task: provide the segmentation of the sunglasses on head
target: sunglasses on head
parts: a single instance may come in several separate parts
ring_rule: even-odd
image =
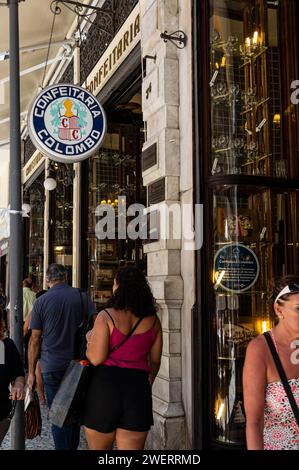
[[[275,303],[282,297],[287,294],[295,293],[299,293],[299,283],[290,283],[281,290],[275,299],[274,303]]]

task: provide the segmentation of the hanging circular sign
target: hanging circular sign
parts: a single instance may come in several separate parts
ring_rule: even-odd
[[[41,153],[55,161],[67,163],[79,162],[87,158],[96,151],[101,144],[104,138],[106,130],[106,117],[103,108],[94,96],[87,90],[81,87],[70,84],[60,84],[47,87],[36,97],[28,113],[28,124],[29,134],[34,144]]]
[[[227,245],[218,250],[215,256],[215,271],[217,275],[215,286],[220,286],[227,291],[239,293],[250,289],[255,283],[259,275],[260,268],[258,259],[255,253],[251,249],[244,245],[237,243],[232,243],[234,244]]]

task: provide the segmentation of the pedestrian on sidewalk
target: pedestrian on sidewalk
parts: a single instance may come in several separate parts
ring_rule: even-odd
[[[148,432],[153,422],[151,386],[159,370],[162,351],[162,333],[160,321],[157,315],[157,307],[151,291],[144,274],[135,267],[123,267],[117,272],[114,280],[113,295],[105,309],[100,312],[96,319],[93,329],[87,335],[88,344],[87,357],[95,367],[88,390],[83,418],[88,445],[90,450],[110,450],[115,440],[118,450],[139,450],[143,449]]]
[[[23,280],[23,320],[24,324],[25,324],[31,313],[34,303],[36,299],[36,294],[33,290],[33,280],[29,277]],[[28,371],[28,348],[31,332],[27,331],[24,335],[24,360],[25,370]]]
[[[25,323],[29,316],[31,312],[36,298],[36,294],[32,289],[33,283],[31,278],[29,277],[24,279],[22,284],[23,288],[23,324]],[[25,369],[29,368],[28,367],[27,361],[28,351],[28,345],[30,337],[30,333],[24,336],[24,355]],[[11,308],[10,303],[7,306],[7,310],[9,311],[8,320],[8,326],[10,323],[10,310]]]
[[[50,408],[67,368],[75,353],[75,340],[76,334],[83,320],[82,300],[80,290],[70,287],[67,283],[67,272],[65,267],[59,264],[51,264],[46,274],[49,290],[43,295],[37,299],[33,307],[30,328],[32,332],[29,347],[29,366],[28,385],[31,390],[34,386],[36,365],[39,358],[48,406]],[[80,427],[78,423],[60,428],[52,424],[52,433],[56,450],[76,450],[79,444]],[[97,310],[88,295],[88,315],[93,316]]]
[[[22,361],[19,353],[12,339],[5,337],[4,319],[0,316],[0,433],[1,435],[2,428],[1,424],[7,419],[12,407],[12,400],[24,400],[24,371]],[[4,430],[4,435],[7,431],[8,427]],[[11,385],[11,391],[9,391],[9,386]],[[4,437],[2,434],[0,440]]]
[[[38,394],[40,405],[44,405],[46,402],[44,388],[41,371],[40,364],[38,360],[35,373],[36,377],[36,387]],[[31,331],[29,327],[31,321],[32,315],[32,310],[24,323],[23,328],[23,335],[24,337],[28,336],[29,337],[28,344],[29,344],[30,337],[31,335]],[[36,299],[37,299],[41,296],[47,292],[48,291],[42,289],[36,293]],[[27,352],[27,364],[28,362],[28,350]]]
[[[299,351],[298,347],[299,329],[299,275],[288,275],[276,280],[273,292],[273,308],[277,318],[277,324],[270,330],[258,336],[250,342],[247,348],[243,374],[244,401],[246,416],[246,434],[248,450],[299,450]]]

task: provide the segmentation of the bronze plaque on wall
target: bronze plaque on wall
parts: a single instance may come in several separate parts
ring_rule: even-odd
[[[159,240],[160,224],[160,213],[158,209],[147,214],[147,239],[143,240],[143,244],[147,244],[155,242]]]
[[[157,144],[155,143],[142,152],[142,171],[145,171],[156,164],[157,162]]]
[[[165,200],[165,178],[162,178],[148,186],[148,206],[150,205],[159,203]]]

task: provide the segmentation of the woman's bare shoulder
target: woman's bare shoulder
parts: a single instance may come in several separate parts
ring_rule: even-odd
[[[98,312],[95,322],[95,324],[100,325],[108,324],[109,320],[109,317],[106,310],[102,310]]]
[[[254,384],[255,387],[258,382],[263,389],[267,381],[268,357],[266,347],[267,347],[265,339],[262,334],[251,340],[247,347],[245,360],[243,372],[243,376],[244,386],[251,386]]]
[[[264,337],[262,334],[260,335],[250,341],[247,347],[246,354],[255,355],[261,355],[265,356],[265,354],[267,351],[267,345]]]

